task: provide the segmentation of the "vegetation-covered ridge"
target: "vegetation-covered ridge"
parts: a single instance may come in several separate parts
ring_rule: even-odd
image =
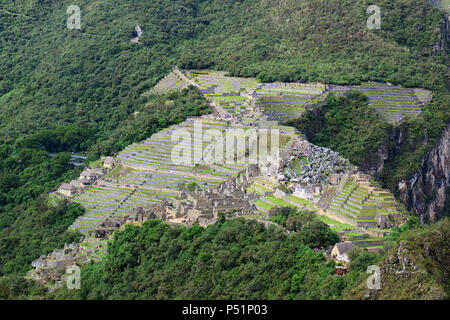
[[[134,1],[120,2],[108,0],[100,3],[79,2],[82,15],[81,30],[69,30],[66,26],[68,1],[56,2],[15,1],[1,4],[5,10],[25,14],[33,19],[4,13],[0,14],[2,55],[0,87],[0,136],[10,143],[20,136],[48,127],[73,124],[79,127],[92,130],[89,138],[96,141],[108,139],[119,123],[134,113],[147,99],[141,96],[169,71],[173,63],[185,68],[212,68],[226,70],[237,76],[255,76],[264,81],[296,81],[346,84],[369,80],[432,89],[438,97],[425,111],[423,123],[412,124],[411,136],[420,141],[437,139],[448,119],[448,103],[446,75],[446,48],[436,51],[434,45],[439,44],[443,14],[426,0],[379,1],[383,14],[381,30],[368,30],[366,26],[368,0],[350,1],[270,1],[248,0],[239,2],[231,1],[171,1],[148,2]],[[412,155],[406,151],[399,153],[397,161],[416,164],[426,148],[418,147]],[[136,24],[140,25],[144,33],[138,44],[130,42]],[[395,167],[393,176],[404,175],[404,171]],[[109,147],[99,150],[103,153],[121,150]]]
[[[91,158],[97,157],[107,150],[121,149],[133,142],[142,140],[165,127],[182,121],[189,115],[199,115],[210,112],[208,104],[196,89],[192,87],[181,92],[158,97],[152,97],[133,114],[119,124],[109,136],[107,140],[97,142],[93,137],[95,131],[73,126],[42,130],[33,134],[19,138],[12,144],[4,143],[0,147],[0,276],[24,273],[31,268],[30,263],[38,257],[64,245],[80,236],[66,229],[84,212],[84,208],[77,204],[55,203],[48,199],[48,194],[64,181],[69,181],[78,177],[82,169],[69,164],[70,152],[79,152],[89,148],[92,152]],[[57,153],[54,157],[50,157],[49,153]]]
[[[383,29],[369,31],[366,26],[368,1],[274,1],[245,0],[240,2],[230,1],[179,1],[167,0],[155,2],[128,1],[124,2],[108,0],[100,3],[80,2],[82,18],[81,30],[68,30],[66,26],[68,1],[53,1],[43,2],[17,1],[1,4],[6,9],[31,15],[33,19],[5,14],[0,15],[2,52],[0,91],[2,107],[0,132],[13,138],[22,133],[55,124],[74,123],[81,127],[95,127],[99,132],[114,128],[120,120],[135,111],[140,103],[140,94],[150,88],[169,71],[172,64],[187,68],[215,67],[239,76],[256,76],[264,81],[301,81],[345,84],[368,80],[428,88],[445,85],[445,56],[433,53],[433,45],[438,43],[442,14],[426,0],[379,1],[383,12]],[[129,42],[136,24],[140,25],[144,33],[138,44]]]
[[[319,145],[328,147],[339,152],[363,170],[377,176],[392,192],[397,193],[399,181],[406,180],[421,168],[423,158],[429,148],[435,145],[442,134],[443,130],[436,130],[436,126],[444,129],[450,118],[450,95],[441,93],[425,107],[422,115],[410,121],[395,126],[384,121],[370,105],[367,97],[359,92],[350,92],[344,97],[329,96],[324,106],[307,113],[300,119],[288,122],[305,133],[309,141]]]
[[[14,277],[27,269],[34,258],[74,238],[76,234],[65,234],[65,226],[80,214],[78,206],[51,209],[39,195],[46,194],[62,182],[77,177],[79,172],[66,163],[70,155],[66,152],[49,159],[48,152],[88,151],[90,160],[119,151],[132,142],[143,140],[165,126],[183,121],[186,115],[198,115],[208,111],[205,101],[195,89],[160,97],[141,96],[169,72],[173,64],[186,68],[210,68],[230,71],[233,76],[256,76],[263,81],[295,81],[353,84],[368,80],[427,88],[436,93],[435,99],[424,110],[423,117],[406,124],[410,139],[387,167],[392,184],[417,168],[423,155],[439,136],[448,121],[448,97],[446,48],[434,50],[439,42],[443,15],[426,0],[379,1],[383,14],[383,29],[376,31],[366,30],[366,9],[370,3],[365,0],[349,1],[306,1],[212,0],[112,1],[93,2],[81,0],[81,30],[69,30],[66,26],[68,1],[16,1],[0,1],[0,106],[0,243],[0,275],[14,278],[1,278],[0,297],[19,294],[24,284]],[[135,24],[142,26],[144,33],[138,44],[130,42]],[[56,235],[58,243],[46,244],[47,234]],[[53,141],[49,146],[45,142],[49,137]]]
[[[360,299],[399,300],[448,299],[450,295],[449,277],[450,273],[449,247],[448,240],[450,229],[450,218],[445,218],[437,223],[423,226],[418,221],[413,219],[403,226],[395,228],[390,237],[393,244],[379,264],[381,272],[381,290],[368,290],[364,282],[353,288],[349,288],[343,295],[345,299]]]
[[[312,248],[317,245],[328,245],[336,240],[337,235],[311,213],[303,213],[295,218],[296,226],[305,225],[303,232],[289,235],[274,227],[265,228],[263,224],[242,218],[225,221],[206,227],[194,226],[190,228],[180,227],[173,228],[163,222],[154,220],[146,222],[140,227],[129,225],[123,230],[116,233],[113,241],[109,243],[107,258],[97,264],[85,266],[82,270],[82,288],[76,292],[61,289],[55,292],[55,298],[99,299],[318,299],[322,298],[333,299],[339,298],[343,289],[357,277],[359,273],[340,277],[335,275],[333,260],[327,262],[321,252],[315,252]]]
[[[326,146],[340,153],[358,166],[365,167],[367,163],[372,163],[376,158],[376,152],[386,141],[393,127],[382,120],[373,108],[369,106],[369,102],[367,97],[358,91],[348,92],[344,97],[338,97],[331,95],[328,97],[324,106],[306,114],[303,118],[289,122],[293,125],[306,134],[308,140],[315,144]]]

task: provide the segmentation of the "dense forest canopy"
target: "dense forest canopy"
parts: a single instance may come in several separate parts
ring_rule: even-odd
[[[424,153],[438,138],[450,118],[446,48],[442,46],[441,28],[444,15],[427,0],[381,0],[377,3],[382,9],[382,30],[370,30],[366,28],[368,0],[243,0],[238,0],[76,1],[81,9],[81,30],[69,30],[66,25],[71,1],[41,0],[0,0],[0,258],[0,276],[13,277],[27,269],[33,259],[77,236],[64,228],[80,214],[81,208],[66,206],[52,208],[45,202],[46,195],[60,183],[76,177],[80,171],[67,164],[70,152],[88,152],[89,161],[117,152],[130,143],[144,139],[163,127],[180,122],[188,115],[200,115],[209,111],[207,104],[196,88],[189,88],[183,92],[161,97],[145,97],[141,95],[168,73],[174,64],[184,68],[209,68],[225,70],[235,76],[254,76],[264,81],[318,81],[326,83],[351,84],[371,80],[432,89],[435,96],[419,118],[406,124],[411,138],[387,167],[386,176],[394,182],[397,178],[407,176],[417,168]],[[140,25],[144,33],[138,44],[130,42],[136,25]],[[10,288],[20,287],[22,282],[13,280]],[[42,241],[54,233],[54,242]],[[48,152],[59,152],[53,159],[48,157]],[[197,295],[206,297],[210,294],[207,290]],[[325,274],[332,269],[324,263]],[[26,226],[34,226],[33,232]],[[106,296],[104,292],[94,294]]]
[[[102,133],[107,133],[139,106],[142,92],[152,86],[175,64],[188,68],[219,68],[241,76],[256,76],[265,81],[281,80],[319,81],[329,83],[356,83],[363,80],[386,81],[411,86],[433,88],[445,85],[446,66],[444,55],[433,55],[433,46],[440,43],[439,34],[443,16],[425,0],[378,1],[382,10],[382,30],[368,30],[366,26],[368,1],[359,0],[335,1],[261,1],[257,0],[235,1],[166,0],[158,1],[132,1],[120,2],[109,0],[100,2],[80,1],[81,15],[81,30],[69,30],[66,25],[68,1],[1,1],[0,6],[13,12],[24,13],[27,17],[0,12],[0,44],[2,48],[0,72],[0,134],[9,139],[50,125],[73,124],[86,128],[93,127]],[[138,44],[129,41],[137,23],[145,33]]]
[[[128,225],[124,230],[117,233],[114,240],[108,247],[108,257],[100,263],[91,265],[83,269],[81,281],[85,282],[81,291],[74,292],[64,289],[55,294],[55,298],[100,299],[325,299],[336,299],[340,297],[347,286],[354,283],[363,274],[358,271],[343,277],[335,276],[334,261],[327,261],[321,252],[315,252],[302,233],[288,234],[272,226],[265,230],[264,225],[255,221],[247,221],[241,218],[222,222],[205,228],[197,226],[189,228],[181,227],[173,228],[166,224],[155,220],[144,223],[142,227]],[[318,244],[326,244],[334,240],[333,232],[324,224],[325,230],[316,234],[320,240]],[[297,222],[308,224],[312,218],[317,224],[323,224],[313,215],[300,213]],[[377,261],[381,255],[372,254]]]

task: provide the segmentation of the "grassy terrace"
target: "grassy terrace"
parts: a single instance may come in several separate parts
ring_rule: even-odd
[[[305,105],[312,99],[313,99],[319,96],[303,94],[301,93],[294,96],[290,95],[277,96],[267,95],[269,96],[264,95],[258,99],[257,104],[258,105],[264,108],[264,114],[267,116],[268,120],[279,121],[281,122],[300,117],[305,110]]]
[[[312,99],[317,100],[322,95],[321,101],[325,99],[325,85],[319,84],[285,83],[262,83],[254,78],[248,78],[226,77],[226,72],[206,70],[188,70],[184,73],[194,81],[202,92],[212,100],[217,102],[232,115],[240,114],[246,110],[245,104],[251,101],[240,94],[243,93],[247,94],[249,90],[256,90],[260,98],[258,104],[264,108],[264,112],[269,120],[284,121],[299,117],[304,111],[305,105]],[[402,88],[380,83],[363,83],[358,86],[330,86],[330,91],[341,95],[351,89],[359,90],[369,96],[371,104],[386,121],[394,123],[402,119],[411,119],[417,116],[421,112],[423,105],[431,99],[431,92],[422,89]],[[150,92],[155,93],[161,93],[179,89],[184,87],[188,84],[175,74],[171,73],[159,82]]]
[[[358,232],[350,231],[347,230],[353,230],[354,226],[340,222],[323,215],[318,215],[318,218],[323,222],[330,226],[332,230],[333,230],[339,233],[344,233],[349,237],[356,237],[361,236],[364,234]]]
[[[263,211],[267,211],[271,209],[272,208],[276,207],[276,205],[272,203],[267,202],[260,199],[255,202],[255,204],[259,209],[259,207],[263,209]]]
[[[152,94],[158,94],[158,95],[167,93],[173,91],[180,91],[185,88],[189,87],[189,83],[180,78],[178,75],[173,72],[172,72],[158,82],[152,89],[142,95],[146,96]]]
[[[201,159],[215,136],[207,131],[212,129],[223,134],[230,126],[229,121],[203,121],[201,130],[202,140],[196,135],[199,122],[188,120],[180,124],[167,128],[155,134],[147,140],[130,145],[118,154],[117,158],[122,164],[105,177],[102,182],[106,187],[93,186],[73,200],[86,207],[86,214],[75,221],[71,228],[85,233],[96,227],[108,217],[125,214],[133,208],[159,202],[163,199],[173,199],[181,189],[190,184],[195,184],[200,189],[213,188],[229,177],[244,169],[244,165],[236,164],[204,165],[194,165],[194,159]],[[305,104],[324,98],[325,86],[320,84],[281,83],[264,84],[253,78],[225,77],[226,72],[202,70],[191,70],[184,72],[208,98],[219,104],[231,114],[238,114],[245,111],[251,100],[246,96],[250,90],[255,90],[260,98],[257,103],[263,106],[265,115],[259,122],[260,126],[268,129],[275,128],[292,133],[296,130],[279,126],[278,122],[299,116],[304,110]],[[375,204],[383,205],[378,213],[387,214],[395,211],[392,196],[381,193],[377,195],[368,192],[354,183],[349,183],[333,202],[329,210],[356,223],[366,223],[370,227],[374,227],[373,213],[369,207]],[[422,103],[428,96],[425,91],[392,87],[386,85],[370,83],[352,87],[361,90],[369,96],[372,105],[383,115],[392,114],[391,121],[401,118],[405,114],[413,116],[421,110]],[[281,198],[270,195],[254,203],[263,213],[276,206],[297,206],[315,210],[315,205],[306,200],[290,195]],[[172,72],[159,82],[150,92],[158,94],[174,90],[179,90],[188,84],[176,74]],[[257,179],[248,189],[261,195],[274,192],[278,184],[261,179]],[[321,216],[322,221],[333,225],[338,230],[352,229],[351,224],[343,224],[331,219]],[[289,136],[281,134],[279,143],[283,146],[289,143]],[[332,86],[331,91],[344,93],[349,87]],[[179,139],[175,139],[175,133],[179,133]]]
[[[343,189],[333,200],[327,212],[332,215],[343,219],[353,226],[361,226],[372,227],[376,226],[375,218],[378,213],[384,215],[391,214],[396,217],[399,213],[396,208],[393,196],[386,192],[381,192],[381,195],[376,193],[381,191],[376,188],[365,186],[358,184],[353,181],[347,181]]]
[[[245,164],[201,165],[194,165],[193,162],[187,163],[174,163],[172,153],[175,147],[190,147],[192,142],[191,160],[205,151],[210,143],[205,136],[201,144],[194,128],[198,123],[191,120],[187,120],[179,125],[164,129],[143,142],[132,144],[119,153],[116,159],[120,160],[121,165],[115,168],[99,182],[99,186],[93,186],[73,200],[83,205],[86,209],[85,215],[79,217],[71,227],[84,233],[94,229],[109,217],[124,215],[132,209],[140,206],[144,206],[159,202],[164,199],[170,200],[175,198],[180,190],[194,183],[199,189],[214,188],[229,177],[235,175],[245,168]],[[202,134],[206,136],[207,130],[214,129],[222,133],[230,127],[229,122],[205,121],[202,125]],[[191,135],[190,141],[172,140],[173,132],[180,132],[181,129],[183,137]],[[254,188],[258,192],[272,191],[274,189],[255,184]],[[286,205],[282,200],[272,198],[274,202],[280,205]],[[270,202],[260,204],[265,208],[269,208],[274,205]]]
[[[135,207],[144,206],[159,202],[165,199],[170,200],[176,197],[180,189],[189,184],[194,183],[201,189],[215,187],[229,177],[244,169],[244,165],[232,164],[213,166],[186,164],[173,164],[172,151],[177,146],[191,146],[178,141],[172,142],[171,136],[178,130],[183,130],[194,136],[194,121],[187,121],[179,125],[162,130],[143,142],[132,144],[119,153],[116,158],[122,162],[122,166],[117,167],[98,183],[106,186],[93,186],[89,188],[74,200],[86,207],[86,213],[75,221],[71,228],[85,233],[96,228],[106,219],[113,216],[120,216],[125,214]],[[222,133],[230,125],[226,122],[220,122],[211,121],[202,123],[203,133],[210,129],[215,129]],[[201,154],[202,149],[206,149],[208,142],[204,141],[193,149],[191,156]],[[197,141],[195,137],[192,141]]]
[[[187,76],[194,80],[201,91],[209,98],[218,103],[232,115],[243,113],[246,109],[245,103],[249,103],[250,99],[241,95],[241,93],[247,94],[251,90],[256,90],[259,96],[262,96],[258,104],[263,106],[267,115],[270,120],[283,121],[300,116],[304,111],[304,106],[310,99],[323,93],[325,86],[318,84],[282,83],[276,83],[264,84],[254,78],[247,78],[225,77],[226,72],[202,70],[189,70],[185,72]],[[283,93],[283,97],[278,95]]]
[[[300,198],[292,195],[287,195],[286,198],[291,201],[295,203],[303,206],[311,210],[315,211],[316,209],[316,208],[313,203],[305,199]]]
[[[246,97],[242,96],[209,96],[215,101],[231,101],[242,102],[248,100]]]
[[[384,120],[391,123],[395,123],[403,118],[410,119],[414,118],[419,115],[425,103],[430,100],[431,92],[420,89],[402,88],[391,86],[387,84],[377,83],[364,83],[358,86],[351,86],[347,87],[339,86],[331,86],[331,91],[338,94],[342,94],[352,89],[358,90],[367,95],[370,99],[370,105],[376,109],[376,110]]]
[[[268,196],[267,199],[270,203],[272,203],[277,206],[285,207],[292,206],[291,204],[279,198],[277,198],[273,196]]]

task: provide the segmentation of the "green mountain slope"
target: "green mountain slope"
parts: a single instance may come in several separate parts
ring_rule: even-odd
[[[344,294],[344,299],[368,299],[391,300],[423,300],[448,299],[450,291],[449,282],[450,268],[448,239],[450,230],[450,219],[446,218],[437,223],[426,227],[417,226],[399,235],[395,245],[389,250],[380,264],[380,272],[381,286],[380,290],[367,290],[366,281],[362,281],[358,287],[348,288]]]
[[[189,68],[213,67],[227,70],[236,75],[253,75],[265,80],[290,80],[355,83],[361,80],[387,81],[428,88],[443,81],[445,65],[440,57],[431,57],[433,44],[438,43],[442,15],[425,0],[380,1],[383,14],[383,29],[369,31],[366,26],[368,1],[218,1],[108,1],[80,1],[81,15],[81,30],[69,30],[66,26],[68,1],[30,1],[0,2],[1,8],[30,16],[26,17],[9,14],[4,11],[0,13],[1,32],[0,101],[2,107],[0,117],[0,133],[11,138],[53,124],[74,123],[83,127],[93,127],[101,131],[108,131],[136,108],[140,101],[139,94],[153,85],[167,72],[172,63]],[[138,44],[129,42],[138,23],[145,33]]]
[[[58,234],[58,244],[77,235],[65,234],[62,226],[77,216],[70,214],[64,224],[51,218],[65,208],[50,209],[39,196],[47,193],[63,181],[75,177],[79,172],[67,165],[67,153],[49,160],[47,152],[89,152],[89,160],[119,151],[130,143],[144,139],[164,127],[182,121],[185,116],[207,113],[207,106],[197,90],[191,88],[181,93],[158,97],[141,96],[170,71],[173,63],[185,69],[200,68],[222,69],[239,76],[255,76],[264,81],[318,81],[337,84],[356,83],[367,80],[393,83],[430,89],[437,95],[417,120],[407,124],[412,142],[398,154],[398,166],[393,166],[391,177],[405,176],[420,163],[420,158],[439,135],[449,118],[446,48],[435,49],[441,42],[442,12],[432,6],[428,0],[379,1],[383,16],[381,30],[368,30],[366,9],[371,3],[365,0],[316,1],[298,0],[277,1],[273,0],[227,0],[93,1],[81,0],[77,3],[81,9],[81,30],[69,30],[66,25],[67,9],[73,2],[50,0],[0,0],[0,257],[0,276],[22,272],[35,257],[48,251],[50,246],[41,242],[42,234]],[[131,42],[135,25],[140,25],[144,33],[138,43]],[[34,225],[43,232],[28,232],[26,225]],[[50,136],[53,142],[50,146],[46,142]],[[403,163],[413,163],[406,170]]]

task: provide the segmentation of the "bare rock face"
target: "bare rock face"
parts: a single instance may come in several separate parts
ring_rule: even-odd
[[[428,152],[422,161],[422,167],[421,171],[417,172],[406,181],[399,181],[398,188],[400,198],[407,204],[409,209],[414,211],[419,215],[421,222],[430,221],[434,222],[439,219],[444,208],[448,194],[448,190],[450,183],[450,123],[443,134],[437,145]]]
[[[448,124],[437,144],[428,150],[422,160],[421,169],[413,174],[408,179],[397,182],[397,189],[395,193],[402,201],[406,205],[408,210],[413,212],[420,218],[421,222],[435,222],[444,214],[445,204],[449,197],[448,193],[450,182],[450,124]],[[398,151],[405,139],[404,127],[400,126],[394,129],[390,137],[390,147],[384,146],[380,148],[374,157],[374,161],[366,164],[361,167],[363,171],[376,177],[381,175],[384,168],[385,161],[394,156]]]

